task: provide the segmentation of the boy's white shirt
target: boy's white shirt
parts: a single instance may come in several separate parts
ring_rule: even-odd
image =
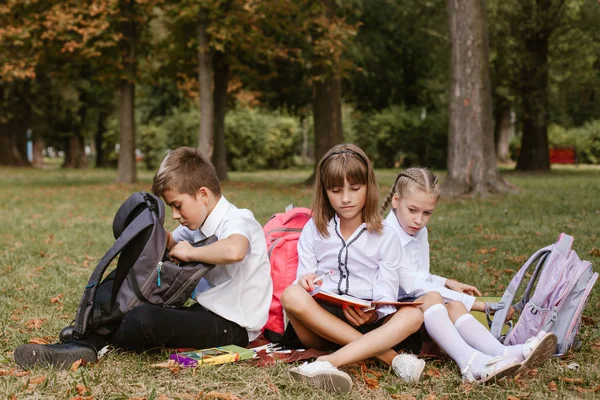
[[[429,253],[428,232],[426,227],[421,228],[414,236],[407,234],[401,226],[393,210],[388,215],[385,220],[386,225],[390,226],[397,234],[401,243],[406,262],[402,264],[410,267],[401,270],[400,277],[400,288],[398,298],[409,296],[419,297],[430,292],[438,292],[446,302],[455,300],[460,301],[464,304],[466,308],[470,311],[475,301],[475,297],[449,289],[445,287],[446,278],[439,276],[430,273],[430,262]]]
[[[348,294],[358,298],[377,301],[396,301],[400,266],[402,258],[402,250],[396,234],[390,229],[384,226],[382,234],[369,233],[366,229],[366,224],[362,223],[345,242],[351,244],[344,248],[339,232],[339,219],[336,214],[328,223],[329,237],[324,238],[318,233],[314,220],[310,219],[303,229],[298,242],[298,261],[297,278],[309,273],[314,273],[321,275],[329,271],[334,271],[322,280],[322,288],[338,294],[338,285],[341,276],[341,288],[344,294],[348,282]],[[381,318],[396,311],[396,307],[390,306],[377,307],[377,317]],[[346,271],[345,262],[348,253],[348,275]],[[336,234],[336,225],[338,229]]]
[[[218,265],[206,274],[196,289],[196,301],[205,308],[224,318],[234,322],[248,330],[249,341],[255,340],[260,334],[261,330],[267,322],[273,288],[265,238],[262,227],[256,220],[252,212],[246,209],[239,209],[222,195],[215,207],[208,216],[201,228],[193,231],[183,226],[177,227],[173,232],[173,239],[177,242],[184,240],[192,243],[214,234],[219,239],[223,239],[235,234],[240,234],[247,238],[249,242],[248,252],[242,261],[226,265]]]

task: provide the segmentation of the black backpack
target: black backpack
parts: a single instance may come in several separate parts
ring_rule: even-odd
[[[116,240],[112,246],[105,254],[93,272],[84,290],[77,312],[72,332],[73,339],[83,339],[91,333],[106,335],[115,330],[126,313],[141,303],[147,303],[169,307],[180,307],[188,300],[199,281],[214,266],[202,263],[187,263],[175,264],[166,257],[167,236],[164,228],[165,208],[163,201],[152,194],[144,192],[138,192],[131,195],[118,209],[113,222],[113,233]],[[116,268],[102,280],[104,273],[118,254],[119,256]],[[192,245],[200,246],[212,243],[217,240],[214,235]]]

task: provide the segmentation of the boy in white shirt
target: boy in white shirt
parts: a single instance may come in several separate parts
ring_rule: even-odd
[[[249,210],[239,209],[222,196],[218,179],[213,165],[203,157],[197,149],[183,147],[172,151],[163,161],[154,178],[152,189],[154,193],[161,196],[172,211],[172,217],[180,222],[180,226],[166,236],[170,257],[184,262],[195,261],[216,265],[198,284],[195,293],[197,304],[183,308],[168,308],[144,303],[126,314],[117,329],[107,337],[92,337],[83,342],[48,345],[29,344],[20,346],[14,352],[16,362],[23,368],[30,368],[37,364],[43,364],[66,368],[79,359],[90,362],[96,361],[96,352],[108,342],[125,350],[142,351],[157,347],[178,348],[204,348],[233,344],[244,347],[258,337],[267,320],[272,294],[272,283],[265,239],[262,228]],[[202,247],[194,247],[190,244],[215,234],[219,241]]]

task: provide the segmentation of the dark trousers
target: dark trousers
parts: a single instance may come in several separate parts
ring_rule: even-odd
[[[143,303],[126,314],[117,330],[109,335],[108,342],[122,349],[134,351],[143,351],[155,348],[190,348],[199,349],[232,344],[244,347],[248,345],[248,333],[244,328],[205,309],[198,304],[185,308],[167,308]]]

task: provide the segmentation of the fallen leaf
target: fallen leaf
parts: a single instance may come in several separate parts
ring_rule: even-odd
[[[391,394],[391,397],[395,399],[404,400],[416,400],[416,397],[412,396],[413,395],[399,394]]]
[[[214,391],[210,391],[212,392],[207,393],[204,398],[208,400],[209,399],[230,400],[242,400],[242,398],[236,395],[228,393],[222,393]]]
[[[559,377],[559,381],[560,380],[567,383],[576,383],[581,384],[583,383],[583,379],[579,378],[573,378],[563,377]]]
[[[88,391],[85,385],[79,384],[76,385],[76,390],[78,394],[82,395],[83,394],[87,391]]]
[[[8,370],[4,369],[0,370],[0,376],[12,375],[13,371],[13,369]]]
[[[70,369],[73,372],[77,371],[81,365],[83,361],[83,359],[78,359],[71,364]]]
[[[496,246],[491,248],[481,248],[476,251],[476,253],[481,254],[495,253],[497,250]]]
[[[557,385],[554,381],[550,381],[552,382],[548,383],[548,389],[551,391],[557,391]]]
[[[425,375],[434,378],[440,377],[441,375],[440,371],[437,368],[433,367],[429,367],[426,372]]]
[[[46,319],[35,318],[25,322],[25,326],[30,330],[39,330],[41,327],[46,321]]]
[[[56,303],[60,303],[64,295],[62,293],[50,299],[50,303],[52,304]]]
[[[16,377],[20,377],[25,376],[30,374],[30,371],[14,371],[12,375]]]
[[[520,400],[520,398],[515,396],[509,395],[508,395],[506,399],[507,400]]]
[[[51,342],[46,339],[48,338],[38,337],[32,337],[34,338],[30,338],[28,343],[33,344],[48,344]]]
[[[168,396],[167,396],[164,394],[160,394],[157,398],[156,396],[156,400],[167,400],[169,399]]]
[[[41,383],[45,381],[47,376],[43,375],[36,378],[30,379],[29,383],[32,384],[36,385]]]
[[[425,396],[424,400],[435,400],[438,398],[435,396],[436,395],[431,393],[426,397]]]
[[[600,257],[600,248],[594,247],[593,247],[589,254],[593,256]]]
[[[512,275],[516,272],[512,269],[504,269],[503,272],[508,275]]]

